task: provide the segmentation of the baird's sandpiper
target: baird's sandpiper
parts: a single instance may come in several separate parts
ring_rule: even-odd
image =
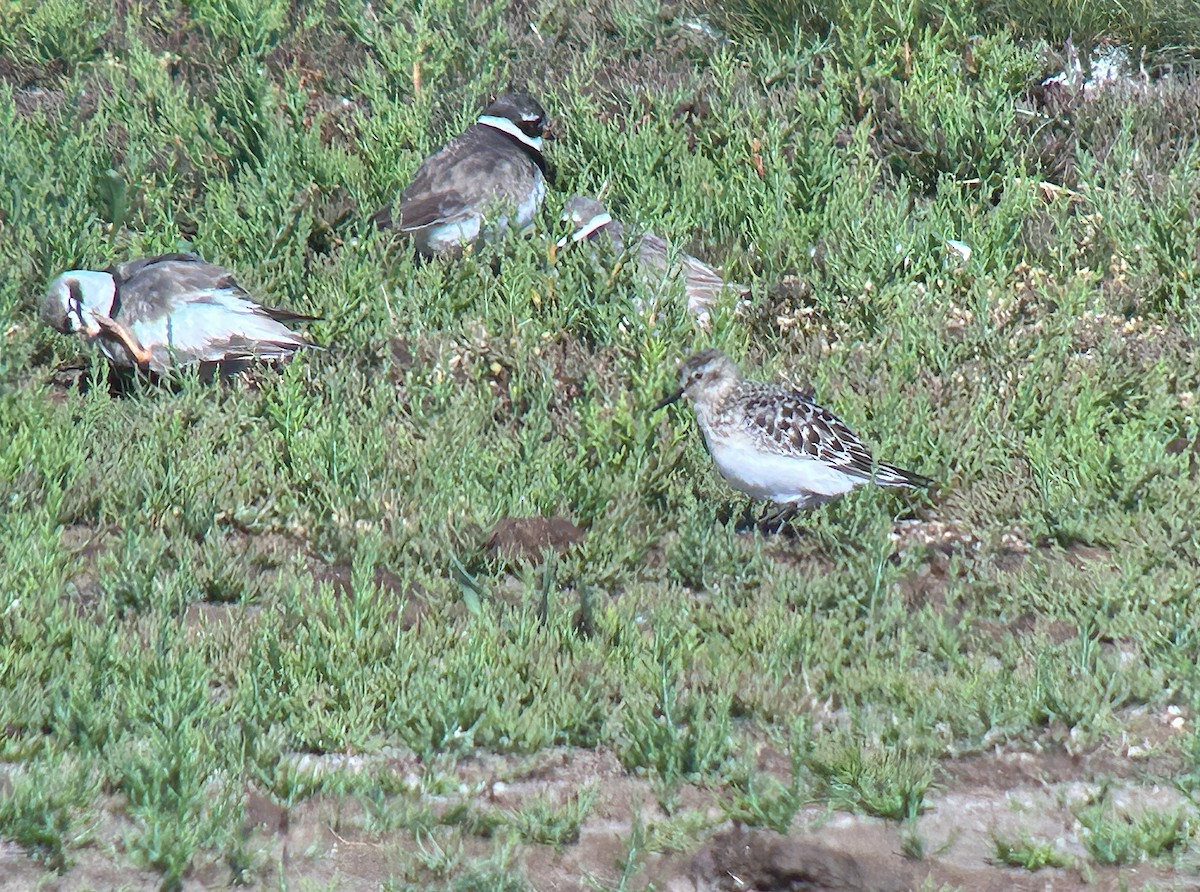
[[[782,522],[798,512],[821,505],[867,482],[890,487],[926,487],[932,480],[874,459],[870,451],[840,419],[806,395],[785,387],[744,379],[735,363],[718,350],[708,349],[689,356],[679,367],[679,390],[664,402],[663,406],[684,396],[691,403],[708,449],[720,473],[732,487],[754,499],[767,499],[780,507],[771,519]]]

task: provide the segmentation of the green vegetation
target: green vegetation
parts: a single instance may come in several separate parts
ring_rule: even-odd
[[[1071,865],[1071,859],[1051,841],[1042,839],[1037,840],[1028,838],[1012,839],[994,835],[993,839],[996,860],[1003,864],[1031,871],[1036,871],[1048,867],[1062,868]]]
[[[1076,815],[1084,830],[1081,838],[1094,859],[1101,864],[1131,864],[1173,853],[1186,849],[1194,837],[1196,822],[1194,811],[1180,807],[1132,812],[1115,807],[1105,796],[1079,810]]]
[[[863,752],[852,744],[834,742],[829,745],[831,751],[813,759],[814,772],[825,781],[832,799],[843,807],[860,808],[867,813],[897,820],[911,820],[921,813],[925,796],[932,782],[932,767],[927,758],[913,758],[902,750],[890,748],[879,753]]]
[[[794,772],[790,784],[785,784],[769,774],[750,774],[743,783],[734,782],[732,799],[727,807],[730,817],[750,826],[767,826],[780,833],[787,833],[797,811],[806,800],[807,791],[801,789],[801,776]]]
[[[46,759],[33,764],[28,772],[17,776],[7,794],[0,802],[0,835],[17,843],[54,872],[64,872],[70,865],[69,854],[71,850],[88,842],[90,833],[82,818],[98,791],[84,773],[60,759]]]
[[[1200,572],[1196,552],[1200,306],[1200,86],[1183,78],[1065,96],[1040,84],[1060,68],[1064,31],[1115,37],[1182,59],[1198,42],[1163,24],[1171,5],[1076,4],[1050,22],[1021,3],[805,4],[798,29],[760,21],[747,1],[740,19],[634,0],[593,3],[382,3],[0,1],[0,589],[0,834],[56,872],[101,859],[165,885],[276,882],[285,867],[263,809],[369,841],[392,888],[523,888],[523,854],[568,846],[608,800],[604,781],[579,780],[581,795],[481,806],[486,781],[459,779],[472,759],[514,760],[555,751],[611,755],[624,783],[646,785],[619,807],[663,809],[631,824],[621,862],[588,869],[596,888],[643,888],[646,851],[688,852],[715,830],[697,798],[746,823],[785,831],[809,802],[907,822],[910,855],[924,850],[913,824],[962,756],[1004,748],[1076,753],[1123,747],[1131,716],[1178,706],[1189,727],[1200,700]],[[121,377],[93,351],[37,322],[37,297],[57,271],[183,248],[229,266],[265,301],[322,317],[310,330],[326,349],[225,385]],[[939,480],[934,496],[860,491],[769,537],[735,531],[745,503],[715,473],[686,411],[655,411],[684,352],[711,343],[755,374],[811,388],[888,460]],[[556,181],[534,238],[510,237],[460,262],[414,263],[406,247],[368,222],[404,186],[422,158],[473,119],[489,91],[524,83],[554,116]],[[562,203],[606,184],[613,215],[666,235],[754,288],[744,307],[729,298],[702,332],[687,318],[681,297],[571,249],[547,259]],[[1194,848],[1194,818],[1080,813],[1095,865],[1181,858]],[[563,516],[583,532],[550,560],[510,555],[490,538],[500,519]],[[1194,787],[1196,747],[1162,723],[1148,774]],[[999,860],[1033,867],[1037,844],[997,844]]]
[[[1041,4],[1032,0],[904,0],[861,2],[854,0],[729,0],[712,9],[715,16],[738,32],[761,32],[785,39],[806,34],[827,34],[836,42],[864,36],[903,32],[916,26],[961,37],[975,34],[1005,32],[1027,39],[1061,43],[1071,38],[1086,45],[1105,40],[1121,43],[1152,55],[1168,55],[1195,59],[1200,48],[1200,9],[1186,0],[1155,2],[1064,0]]]
[[[578,841],[581,826],[591,812],[596,799],[596,789],[588,787],[573,796],[568,802],[560,804],[549,800],[545,795],[535,797],[508,815],[507,822],[522,840],[552,846],[559,850],[565,845]]]

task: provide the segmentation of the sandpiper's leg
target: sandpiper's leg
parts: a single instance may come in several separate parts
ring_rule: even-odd
[[[787,503],[778,506],[772,511],[765,512],[759,523],[759,527],[762,531],[777,534],[781,532],[790,520],[794,518],[800,509],[796,503]]]
[[[743,533],[757,529],[758,521],[754,513],[754,500],[752,499],[746,502],[742,511],[734,527],[735,533]]]

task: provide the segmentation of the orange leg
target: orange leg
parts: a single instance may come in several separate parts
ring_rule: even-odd
[[[106,316],[97,314],[95,317],[102,330],[119,339],[140,366],[144,366],[149,364],[153,357],[152,352],[143,346],[126,326]]]

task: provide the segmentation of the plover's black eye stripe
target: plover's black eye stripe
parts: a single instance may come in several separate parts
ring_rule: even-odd
[[[538,137],[542,135],[544,128],[544,123],[542,118],[538,117],[532,119],[522,118],[515,122],[520,131],[526,135],[532,137]]]
[[[68,293],[67,312],[68,316],[74,315],[78,321],[82,324],[82,306],[83,302],[81,286],[78,281],[72,280],[68,280]]]

